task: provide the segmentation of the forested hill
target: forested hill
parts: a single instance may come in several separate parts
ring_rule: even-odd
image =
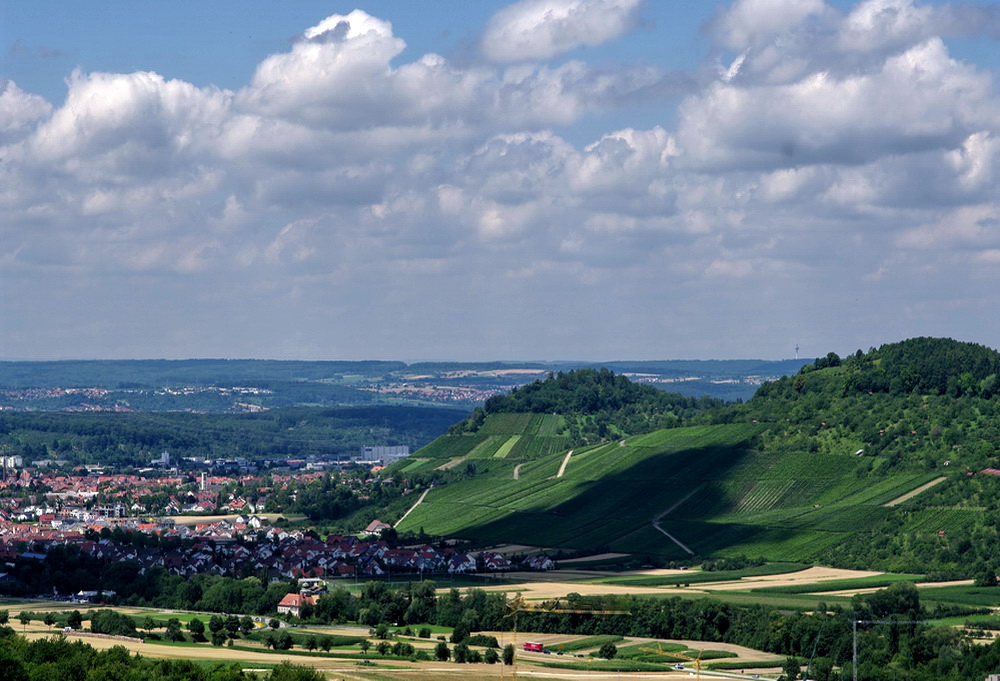
[[[885,392],[898,395],[916,392],[921,394],[958,396],[971,395],[988,398],[1000,391],[996,381],[1000,371],[1000,353],[981,345],[937,338],[920,337],[883,346],[864,355],[860,350],[845,363],[848,373],[844,384],[847,390],[866,392]]]
[[[1000,436],[1000,403],[997,382],[1000,371],[1000,353],[984,346],[938,338],[915,338],[841,358],[832,353],[803,368],[796,374],[764,385],[748,403],[717,412],[713,417],[723,422],[751,420],[774,424],[763,438],[767,447],[785,450],[830,453],[856,453],[884,457],[892,465],[934,467],[949,461],[976,469],[1000,465],[995,456],[995,444]]]
[[[551,373],[545,378],[514,389],[507,394],[494,396],[487,400],[482,408],[476,410],[465,420],[452,429],[452,434],[477,431],[488,415],[506,413],[556,414],[580,419],[595,427],[602,438],[616,434],[639,434],[658,429],[676,426],[696,414],[723,406],[723,400],[707,397],[686,397],[632,381],[607,369],[603,368]]]
[[[400,527],[491,543],[514,543],[582,550],[605,546],[616,552],[654,554],[666,559],[733,555],[965,577],[989,570],[1000,531],[1000,455],[1000,395],[993,390],[997,353],[981,346],[944,339],[918,338],[841,358],[832,352],[791,376],[764,385],[747,404],[724,404],[663,393],[607,371],[584,370],[553,375],[494,398],[449,433],[389,470],[389,475],[432,476],[436,486]]]

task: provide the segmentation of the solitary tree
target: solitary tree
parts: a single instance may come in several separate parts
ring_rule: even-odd
[[[230,637],[235,637],[240,629],[240,619],[235,615],[229,615],[225,620],[225,627]]]
[[[607,642],[600,647],[599,652],[599,656],[606,659],[612,659],[616,656],[618,651],[616,645],[611,642]]]
[[[240,620],[239,625],[239,629],[242,634],[245,635],[249,634],[254,628],[254,620],[248,615],[244,615]]]
[[[167,639],[175,642],[185,640],[181,628],[181,622],[176,618],[170,618],[167,623],[166,630],[166,635]]]
[[[221,616],[217,615],[212,615],[209,621],[209,629],[214,633],[221,631],[225,626],[225,620]]]
[[[200,641],[204,640],[205,625],[199,618],[193,618],[187,625],[188,630],[192,633],[193,637],[196,641]]]
[[[435,656],[438,660],[443,661],[447,661],[450,657],[450,651],[447,645],[444,641],[440,641],[437,645],[435,649]]]

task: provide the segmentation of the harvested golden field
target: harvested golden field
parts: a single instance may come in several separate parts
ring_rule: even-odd
[[[750,577],[728,582],[704,583],[697,586],[697,590],[706,591],[745,590],[751,588],[776,587],[803,584],[821,583],[827,581],[878,576],[883,572],[853,570],[823,567],[813,567],[805,570],[785,574]]]

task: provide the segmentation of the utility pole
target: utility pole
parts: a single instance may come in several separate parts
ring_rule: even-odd
[[[853,650],[852,663],[853,681],[857,681],[857,627],[858,621],[855,619],[852,620],[853,630]]]

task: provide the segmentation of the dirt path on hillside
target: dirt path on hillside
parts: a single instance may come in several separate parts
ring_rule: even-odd
[[[573,454],[573,449],[567,452],[557,473],[556,478],[560,478],[563,477],[566,468],[572,454]]]
[[[433,488],[429,488],[423,492],[419,498],[403,515],[395,524],[394,527],[398,527],[408,515],[422,503],[429,492]]]
[[[942,476],[931,481],[903,495],[884,504],[885,507],[893,507],[899,505],[908,500],[934,487],[947,479],[946,477]]]
[[[667,537],[683,550],[690,555],[694,555],[694,551],[678,539],[664,529],[660,524],[661,520],[685,502],[699,490],[701,486],[700,484],[692,489],[683,497],[655,517],[652,521],[654,528]]]
[[[519,473],[520,469],[523,464],[517,464],[514,469],[513,472],[513,479],[515,480],[519,480]]]

